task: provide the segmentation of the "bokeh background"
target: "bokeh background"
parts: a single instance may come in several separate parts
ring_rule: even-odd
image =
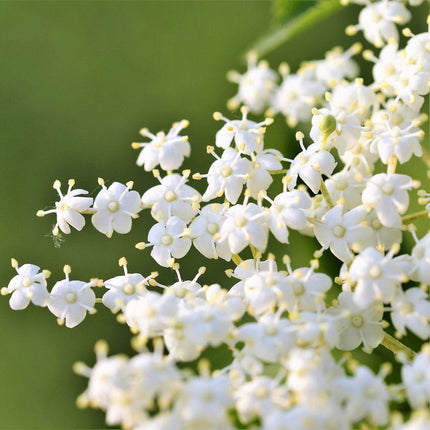
[[[87,280],[92,277],[107,279],[123,273],[117,264],[119,257],[127,256],[130,271],[147,275],[159,267],[149,259],[149,251],[136,251],[134,244],[147,238],[146,234],[153,223],[148,213],[141,214],[131,233],[107,239],[88,224],[84,230],[64,237],[65,241],[54,241],[50,233],[55,217],[35,218],[36,210],[51,207],[57,198],[51,184],[58,178],[66,186],[68,178],[76,178],[77,187],[88,189],[93,197],[98,193],[97,178],[102,176],[107,182],[135,180],[135,189],[142,192],[155,183],[153,176],[135,165],[137,154],[129,144],[139,139],[138,130],[146,126],[152,131],[168,130],[172,122],[185,118],[191,122],[187,130],[192,146],[192,155],[183,166],[203,173],[212,160],[205,153],[206,145],[214,143],[214,135],[220,124],[212,120],[212,112],[221,111],[232,117],[239,117],[238,113],[227,114],[225,103],[237,90],[224,79],[229,69],[245,70],[241,54],[272,26],[271,1],[34,1],[0,2],[0,200],[1,204],[0,241],[0,285],[5,287],[15,273],[8,263],[13,256],[22,264],[31,263],[53,271],[49,285],[63,278],[63,264],[72,265],[72,279]],[[54,317],[48,310],[32,306],[21,312],[10,311],[7,297],[0,298],[0,428],[105,428],[104,415],[99,411],[76,409],[75,399],[85,388],[87,380],[72,373],[72,364],[79,360],[94,364],[93,344],[100,338],[108,340],[112,353],[125,352],[131,354],[130,335],[126,327],[116,323],[114,316],[102,308],[73,330],[58,326]],[[357,7],[352,6],[267,55],[274,68],[285,59],[295,71],[300,61],[323,57],[325,51],[336,45],[349,46],[352,42],[344,36],[343,30],[347,24],[356,22]],[[278,118],[266,136],[266,145],[277,148],[291,155],[295,153],[295,142],[282,119]],[[308,263],[308,247],[315,248],[313,240],[299,239],[293,235],[291,245],[281,251],[291,253],[294,267]],[[192,278],[203,261],[194,250],[180,265],[183,278]],[[225,282],[220,272],[230,265],[211,262],[202,283]],[[160,283],[174,282],[175,274],[160,270]],[[204,183],[195,185],[202,191]]]

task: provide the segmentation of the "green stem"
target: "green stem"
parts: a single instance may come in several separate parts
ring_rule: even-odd
[[[241,264],[243,260],[241,259],[239,255],[235,254],[232,254],[232,260],[236,265],[237,266]]]
[[[290,39],[309,29],[322,20],[343,7],[339,0],[320,0],[317,4],[296,17],[290,20],[283,26],[264,36],[245,54],[245,58],[248,58],[250,52],[255,52],[258,57],[262,57]]]
[[[402,217],[402,222],[405,223],[409,223],[417,219],[423,218],[427,218],[429,217],[429,213],[427,210],[423,210],[423,211],[418,212],[408,215]]]
[[[267,171],[272,175],[279,174],[285,174],[289,171],[285,169],[282,170],[271,170]]]
[[[404,355],[406,359],[411,363],[415,357],[416,353],[408,347],[402,343],[392,336],[387,333],[384,333],[384,337],[381,343],[383,346],[391,351],[395,354],[400,354]]]
[[[259,257],[259,251],[251,244],[250,243],[250,247],[254,261],[257,262],[257,261]]]
[[[321,187],[320,187],[322,194],[330,209],[331,209],[335,206],[334,205],[333,201],[329,193],[323,180],[321,180]]]

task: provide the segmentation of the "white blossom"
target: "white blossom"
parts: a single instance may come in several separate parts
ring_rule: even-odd
[[[151,215],[158,221],[162,220],[166,221],[172,216],[177,216],[187,223],[194,217],[197,212],[198,206],[201,196],[198,191],[186,184],[190,171],[185,171],[182,176],[178,174],[170,174],[161,179],[157,173],[160,184],[150,188],[142,196],[142,203],[143,207],[151,207]]]
[[[75,327],[83,321],[87,313],[95,313],[94,307],[96,298],[92,288],[94,285],[94,281],[88,283],[80,281],[70,281],[69,276],[70,270],[70,266],[65,266],[64,270],[65,274],[65,279],[56,283],[52,289],[50,295],[50,299],[48,303],[49,310],[57,317],[60,324],[65,323],[66,327],[71,328]]]
[[[419,288],[414,287],[407,289],[404,293],[400,291],[392,301],[391,305],[392,309],[391,314],[391,319],[395,328],[400,335],[406,335],[406,327],[423,340],[430,338],[430,326],[429,322],[430,318],[430,303],[428,299],[428,294]]]
[[[166,224],[160,222],[152,226],[148,234],[148,243],[144,246],[153,246],[151,254],[155,261],[162,266],[168,267],[172,263],[172,259],[177,258],[183,258],[189,250],[191,246],[191,241],[188,237],[184,237],[186,232],[186,225],[183,220],[176,216],[172,216],[167,220]]]
[[[254,55],[248,55],[248,67],[246,72],[242,76],[237,72],[231,71],[227,76],[229,80],[239,85],[238,92],[228,103],[229,108],[235,109],[242,103],[249,108],[252,113],[258,114],[262,112],[269,104],[276,86],[278,78],[277,73],[270,69],[266,61],[261,61],[257,63],[257,57]]]
[[[152,171],[156,166],[160,165],[161,169],[166,171],[178,169],[182,165],[184,158],[190,156],[190,145],[188,141],[188,136],[180,136],[179,133],[190,124],[187,120],[183,120],[173,124],[172,127],[166,135],[162,130],[155,135],[151,133],[145,128],[140,130],[140,134],[144,137],[149,137],[151,142],[133,143],[132,146],[135,149],[143,148],[137,159],[137,166],[143,166],[146,171]]]
[[[369,306],[362,308],[355,302],[353,293],[344,290],[338,297],[338,302],[336,306],[328,309],[328,313],[337,317],[337,322],[339,333],[337,348],[347,351],[354,350],[362,343],[366,350],[370,351],[378,346],[384,337],[384,332],[382,326],[383,309],[380,303],[376,302],[372,302]]]
[[[264,252],[267,246],[268,236],[268,228],[266,224],[267,213],[259,206],[253,203],[249,203],[244,205],[236,205],[229,208],[226,212],[226,220],[221,227],[219,242],[227,241],[230,251],[234,254],[240,253],[246,246],[251,245],[255,247],[258,251]]]
[[[131,230],[132,222],[132,218],[138,218],[137,213],[141,211],[140,202],[140,196],[138,192],[130,190],[134,183],[130,182],[125,185],[115,182],[107,188],[100,177],[99,184],[103,187],[95,199],[93,207],[95,212],[92,216],[91,220],[95,228],[102,233],[104,233],[107,237],[111,237],[114,231],[122,234],[126,234]]]
[[[302,151],[292,160],[291,165],[287,173],[288,181],[288,190],[291,191],[296,187],[298,177],[300,177],[303,181],[315,194],[319,191],[323,174],[327,176],[331,175],[336,165],[334,157],[327,151],[320,149],[320,145],[314,143],[306,148],[303,145],[302,133],[298,135]]]
[[[223,120],[226,124],[216,133],[216,146],[225,149],[229,147],[234,139],[235,144],[235,148],[248,155],[263,148],[263,142],[265,130],[265,126],[269,125],[274,121],[268,117],[265,121],[258,123],[252,121],[247,118],[248,110],[244,105],[241,110],[242,114],[242,120],[229,120],[217,111],[213,116],[215,120]]]
[[[208,183],[208,187],[202,197],[203,201],[209,201],[216,197],[221,197],[224,193],[227,200],[233,204],[237,202],[242,192],[243,185],[249,177],[249,173],[251,169],[251,163],[247,158],[241,157],[241,153],[230,147],[225,149],[220,159],[209,147],[209,150],[216,158],[215,162],[211,165],[207,174],[203,175],[198,174],[197,178],[207,177]]]
[[[60,197],[59,201],[55,203],[55,209],[51,209],[46,211],[40,209],[37,213],[37,216],[42,217],[50,213],[56,213],[57,217],[57,221],[53,228],[52,232],[56,237],[59,233],[59,230],[66,234],[71,233],[70,226],[80,231],[85,226],[85,219],[81,212],[88,211],[93,202],[93,199],[89,197],[82,197],[81,194],[88,194],[87,190],[79,189],[71,190],[75,183],[71,178],[68,182],[68,188],[67,192],[64,196],[61,191],[61,184],[58,180],[54,182],[53,188],[56,189]]]
[[[401,174],[391,174],[379,173],[369,179],[362,194],[362,202],[369,211],[374,209],[383,226],[390,227],[401,227],[401,215],[407,211],[409,204],[409,197],[407,191],[413,187],[414,183],[409,176]]]
[[[390,302],[395,296],[400,286],[407,278],[401,267],[393,258],[393,254],[390,250],[385,256],[374,248],[369,247],[365,249],[353,259],[349,271],[351,281],[356,284],[354,292],[354,300],[360,307],[364,308],[370,305],[374,301]]]
[[[18,262],[14,259],[12,259],[12,265],[15,269],[17,273],[10,281],[7,287],[2,290],[2,294],[12,294],[12,295],[9,301],[10,307],[14,310],[20,310],[25,308],[29,305],[30,301],[35,305],[43,307],[47,306],[49,299],[49,294],[47,290],[47,284],[46,279],[49,275],[49,271],[44,271],[40,272],[40,268],[38,266],[31,264],[25,264],[21,266],[18,266]]]

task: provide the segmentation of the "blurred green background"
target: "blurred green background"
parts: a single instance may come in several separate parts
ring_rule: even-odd
[[[159,268],[148,258],[149,251],[136,251],[134,243],[144,240],[153,222],[147,213],[141,215],[128,235],[115,234],[110,240],[97,232],[89,223],[82,233],[73,231],[58,248],[50,234],[55,216],[39,219],[34,216],[38,209],[51,207],[57,198],[51,184],[58,178],[65,186],[69,178],[76,178],[77,187],[87,189],[94,197],[98,190],[97,177],[103,177],[107,182],[135,180],[135,189],[141,193],[154,183],[153,176],[134,164],[138,153],[130,148],[130,143],[139,139],[138,130],[146,126],[152,131],[168,130],[172,122],[185,118],[190,120],[188,135],[194,151],[183,167],[204,173],[211,160],[205,153],[206,145],[214,143],[214,135],[220,124],[212,120],[212,113],[218,110],[233,118],[239,114],[227,114],[225,103],[236,91],[235,86],[226,82],[225,75],[229,69],[245,70],[240,56],[253,42],[270,28],[271,1],[2,1],[0,5],[0,194],[2,205],[0,255],[0,285],[5,287],[15,273],[9,265],[10,258],[15,257],[20,264],[31,263],[53,271],[49,285],[63,278],[63,264],[72,265],[72,279],[88,280],[91,276],[106,279],[123,273],[117,264],[118,258],[127,256],[130,271],[146,275]],[[111,313],[101,308],[73,330],[57,326],[55,318],[48,310],[32,306],[21,312],[10,311],[7,297],[0,300],[0,428],[104,428],[104,415],[99,411],[75,409],[75,398],[85,389],[86,380],[72,373],[72,364],[79,359],[94,364],[93,344],[100,338],[108,339],[112,353],[130,352],[128,328],[118,325]],[[288,60],[294,71],[302,60],[322,58],[325,51],[338,44],[348,47],[352,42],[343,35],[344,26],[356,22],[356,6],[340,13],[278,49],[267,57],[275,68],[283,60]],[[296,143],[289,144],[291,134],[279,117],[266,136],[266,144],[292,155]],[[203,262],[195,251],[180,264],[183,278],[192,277]],[[219,265],[208,264],[208,272],[201,280],[205,283],[221,282]],[[306,251],[297,252],[297,246],[292,256],[294,266],[305,265],[308,259]],[[175,281],[173,273],[161,270],[160,283]],[[195,185],[202,191],[203,183]]]

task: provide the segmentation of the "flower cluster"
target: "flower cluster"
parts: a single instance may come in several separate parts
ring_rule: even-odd
[[[148,275],[129,273],[125,257],[118,260],[125,274],[107,280],[69,281],[70,266],[64,268],[65,277],[48,292],[46,279],[49,273],[31,264],[12,264],[18,273],[1,292],[12,295],[9,303],[13,309],[23,309],[30,303],[47,307],[66,327],[75,327],[101,302],[130,327],[137,356],[108,356],[106,343],[98,343],[94,368],[78,362],[74,370],[89,378],[88,388],[79,399],[79,406],[91,405],[106,411],[107,424],[137,429],[230,429],[234,428],[346,430],[359,427],[404,430],[430,427],[430,360],[430,232],[419,237],[413,221],[430,217],[429,193],[425,189],[412,193],[421,184],[401,166],[414,159],[427,163],[421,126],[427,117],[421,112],[425,97],[430,91],[430,31],[415,36],[409,28],[403,32],[409,39],[401,50],[396,25],[406,23],[411,14],[403,3],[393,0],[355,1],[364,5],[357,25],[346,28],[350,36],[363,29],[365,39],[381,51],[377,55],[367,49],[362,55],[373,64],[374,83],[365,86],[352,57],[362,49],[357,43],[344,52],[334,48],[323,60],[307,62],[293,75],[285,64],[279,68],[284,82],[277,87],[277,73],[251,55],[246,74],[230,73],[228,77],[239,85],[238,94],[228,103],[233,109],[243,104],[239,119],[229,119],[217,111],[212,118],[223,123],[206,152],[215,159],[205,173],[178,170],[190,152],[188,138],[179,134],[189,121],[176,122],[167,133],[140,132],[152,141],[132,144],[135,149],[142,148],[136,163],[152,173],[160,183],[139,194],[130,182],[125,185],[115,182],[108,188],[99,178],[100,191],[94,200],[70,181],[65,196],[58,181],[53,184],[60,197],[53,210],[39,211],[38,215],[57,214],[53,234],[70,233],[70,225],[80,231],[86,222],[83,214],[89,214],[96,229],[110,237],[114,232],[128,233],[141,210],[149,210],[154,222],[145,239],[135,245],[139,250],[151,249],[150,255],[159,266],[175,273],[177,280],[171,284],[160,282],[158,270]],[[291,127],[302,121],[310,121],[309,137],[298,131],[295,158],[286,158],[280,151],[266,147],[266,131],[273,121],[270,116],[258,122],[249,118],[250,112],[260,114],[268,108],[271,116],[281,112]],[[223,259],[231,264],[226,279],[207,284],[199,283],[206,270],[201,266],[192,280],[182,280],[178,261],[187,255],[192,246],[207,260]],[[291,230],[315,238],[315,250],[308,264],[294,269],[294,256],[274,255],[268,242],[289,243]],[[358,347],[370,355],[380,344],[393,351],[401,366],[398,381],[386,380],[392,369],[387,363],[374,370],[359,361]],[[184,363],[199,359],[208,348],[228,348],[229,365],[213,370],[205,359],[198,361],[198,373],[184,370]],[[416,353],[399,341],[410,332],[424,342],[421,352]],[[328,253],[339,262],[329,275],[320,270],[320,259]],[[427,205],[423,211],[412,213],[410,202]],[[408,411],[400,417],[392,412],[401,406]],[[416,245],[408,247],[404,237],[410,234]],[[105,292],[97,299],[92,287]],[[273,191],[273,182],[279,182],[280,192]],[[341,358],[332,352],[349,351]]]

